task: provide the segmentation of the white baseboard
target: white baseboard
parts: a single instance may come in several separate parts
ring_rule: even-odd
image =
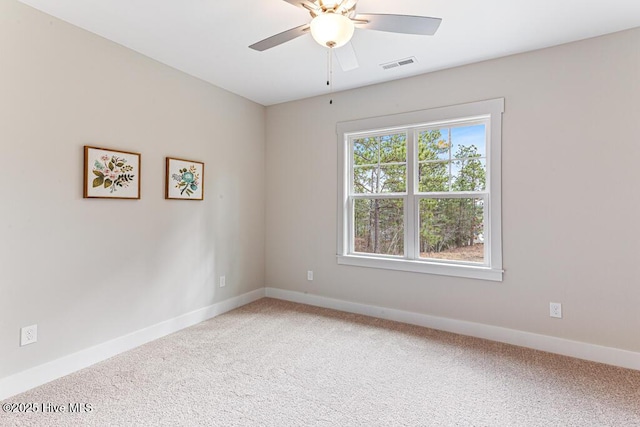
[[[640,353],[592,344],[489,325],[451,319],[351,302],[298,292],[267,287],[264,294],[268,297],[369,316],[411,324],[454,333],[496,341],[577,358],[631,369],[640,370]]]
[[[261,288],[233,298],[208,306],[162,322],[95,346],[7,377],[0,379],[0,401],[92,365],[149,342],[194,325],[265,297],[265,289]]]
[[[640,353],[505,328],[368,305],[275,288],[261,288],[157,324],[13,375],[0,379],[0,401],[77,371],[154,340],[194,325],[265,297],[269,297],[411,324],[530,348],[631,369],[640,370]]]

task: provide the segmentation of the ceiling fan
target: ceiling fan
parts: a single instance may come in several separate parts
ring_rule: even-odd
[[[253,44],[249,48],[259,51],[263,51],[287,42],[310,32],[313,38],[321,45],[334,50],[343,70],[347,71],[358,67],[357,59],[350,41],[356,28],[408,34],[429,35],[435,34],[442,20],[438,18],[419,16],[387,14],[362,14],[356,13],[357,0],[283,0],[289,3],[307,10],[313,18],[310,22],[275,35]]]

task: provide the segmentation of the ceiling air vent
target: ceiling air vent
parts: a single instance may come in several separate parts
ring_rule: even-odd
[[[379,65],[385,70],[391,69],[395,68],[412,64],[417,63],[417,59],[414,57],[404,59],[395,61]]]

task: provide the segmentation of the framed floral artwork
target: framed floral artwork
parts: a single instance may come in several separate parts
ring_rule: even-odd
[[[203,200],[204,196],[204,163],[190,160],[181,159],[166,157],[166,174],[165,199],[195,200]]]
[[[140,179],[141,157],[139,153],[128,152],[96,147],[84,146],[84,198],[140,199]]]

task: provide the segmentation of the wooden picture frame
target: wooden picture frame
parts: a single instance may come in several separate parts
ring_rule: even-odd
[[[83,198],[136,199],[140,199],[140,185],[141,155],[137,153],[90,146],[84,146],[84,187]]]
[[[196,161],[169,157],[166,156],[165,199],[190,200],[195,200],[202,201],[204,198],[204,163]]]

